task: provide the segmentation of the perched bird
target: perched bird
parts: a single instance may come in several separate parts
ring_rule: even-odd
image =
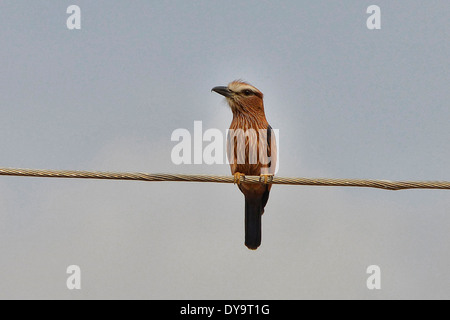
[[[262,92],[253,86],[245,82],[239,80],[231,82],[228,86],[213,87],[213,91],[225,97],[233,113],[233,117],[227,137],[227,154],[232,173],[235,178],[235,182],[245,197],[245,245],[250,249],[256,250],[261,245],[261,222],[263,213],[268,200],[271,187],[269,181],[275,172],[276,162],[276,152],[275,137],[270,126],[267,121],[265,116]],[[245,183],[245,175],[260,176],[261,183]]]

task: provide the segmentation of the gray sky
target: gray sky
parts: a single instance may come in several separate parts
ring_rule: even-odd
[[[364,178],[398,180],[450,180],[449,164],[450,76],[450,4],[444,1],[296,1],[39,1],[1,1],[0,6],[0,167],[215,174],[230,174],[227,165],[173,165],[170,156],[175,143],[170,140],[172,131],[181,127],[192,131],[195,120],[203,121],[203,128],[227,129],[231,120],[231,113],[221,97],[210,92],[211,88],[238,79],[248,80],[265,94],[266,115],[273,128],[280,129],[280,177]],[[350,188],[274,186],[263,220],[263,245],[254,253],[243,245],[244,198],[235,186],[227,184],[117,182],[0,177],[0,298],[275,299],[330,298],[350,299],[450,298],[450,191],[390,191]],[[82,274],[82,291],[68,291],[66,267],[79,264]],[[381,7],[381,30],[366,29],[366,8],[373,3]],[[375,292],[366,288],[367,266],[380,265],[382,289]],[[66,29],[67,9],[72,3],[81,6],[81,30]]]

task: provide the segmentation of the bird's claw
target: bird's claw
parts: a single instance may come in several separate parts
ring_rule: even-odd
[[[234,184],[240,185],[241,181],[241,178],[242,176],[244,181],[245,179],[245,174],[243,174],[238,172],[234,174]]]
[[[260,177],[260,182],[265,183],[263,184],[267,184],[272,183],[273,179],[273,174],[261,174]]]

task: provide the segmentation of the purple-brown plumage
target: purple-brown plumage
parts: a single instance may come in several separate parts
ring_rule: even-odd
[[[245,198],[245,245],[250,249],[257,249],[261,242],[261,220],[264,208],[268,200],[271,184],[252,184],[239,181],[242,175],[274,175],[276,163],[276,151],[275,138],[265,116],[262,92],[248,83],[241,81],[233,81],[226,87],[221,86],[213,88],[212,90],[226,97],[228,103],[232,111],[233,116],[227,141],[227,154],[231,170],[239,187]]]

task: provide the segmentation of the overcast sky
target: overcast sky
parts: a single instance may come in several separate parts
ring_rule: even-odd
[[[280,130],[280,177],[367,178],[397,180],[450,180],[450,89],[450,4],[447,0],[419,1],[134,1],[0,1],[0,167],[214,174],[229,175],[228,165],[176,165],[171,162],[172,132],[181,127],[193,132],[194,121],[202,121],[204,130],[214,127],[225,132],[231,121],[231,112],[221,96],[210,92],[211,88],[242,78],[264,92],[266,115],[272,127]],[[330,187],[274,186],[263,219],[263,242],[256,252],[244,247],[244,198],[232,184],[103,181],[0,177],[0,298],[110,299],[115,298],[162,299],[297,299],[312,298],[367,299],[450,298],[450,191],[427,190],[395,191]],[[66,288],[67,266],[80,265],[82,290],[72,292]],[[68,30],[66,8],[73,3],[81,7],[81,30]],[[372,264],[381,267],[381,290],[368,290],[366,268]],[[381,30],[368,30],[366,7],[374,4],[381,8]]]

